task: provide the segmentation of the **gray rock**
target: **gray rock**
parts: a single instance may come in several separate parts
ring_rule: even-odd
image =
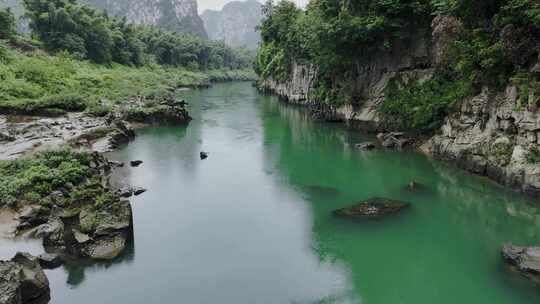
[[[83,244],[90,241],[91,240],[90,236],[84,233],[83,233],[76,229],[72,229],[74,239],[80,244]]]
[[[135,161],[130,161],[130,165],[133,167],[137,167],[141,165],[144,162],[140,160],[133,160]]]
[[[17,253],[11,262],[1,262],[0,267],[4,266],[4,271],[0,270],[2,274],[0,281],[0,291],[6,291],[8,295],[7,303],[47,303],[50,299],[50,293],[49,282],[39,263],[37,258],[27,253]],[[15,289],[15,296],[12,295]]]
[[[125,248],[127,241],[125,237],[121,235],[114,235],[114,236],[103,238],[96,241],[86,246],[82,250],[84,255],[90,258],[100,260],[110,260],[115,258],[121,254]]]
[[[356,148],[362,150],[371,150],[375,148],[375,144],[374,144],[371,142],[365,142],[354,145]]]
[[[540,285],[540,247],[525,247],[515,246],[511,244],[505,244],[502,248],[502,255],[505,260],[510,264],[514,266],[521,272],[526,275]]]
[[[136,196],[140,195],[147,191],[148,190],[140,187],[134,187],[133,190],[133,194]]]
[[[411,205],[408,203],[399,201],[385,198],[371,198],[371,199],[358,203],[352,206],[336,210],[333,211],[333,214],[340,217],[358,219],[369,219],[378,218],[401,211],[409,207]]]
[[[36,205],[31,205],[26,207],[19,217],[20,222],[17,229],[22,230],[37,226],[46,223],[50,214],[50,210],[42,206]]]
[[[59,267],[63,264],[63,261],[60,255],[56,254],[49,253],[46,253],[39,255],[38,258],[40,264],[43,269],[53,269]]]

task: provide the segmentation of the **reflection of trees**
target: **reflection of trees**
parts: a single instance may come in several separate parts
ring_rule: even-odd
[[[466,279],[471,283],[459,282],[461,288],[472,288],[464,292],[480,297],[475,289],[481,286],[492,288],[494,283],[486,278],[500,262],[499,246],[504,242],[530,243],[540,241],[539,222],[540,209],[523,196],[504,191],[486,181],[450,168],[442,163],[429,161],[419,153],[380,150],[371,152],[356,151],[350,146],[365,139],[356,132],[350,132],[338,126],[313,122],[303,110],[278,103],[267,97],[262,104],[266,167],[278,172],[278,179],[293,187],[310,203],[313,214],[312,247],[322,262],[332,260],[345,264],[350,270],[352,282],[361,295],[373,303],[414,302],[419,296],[410,295],[407,299],[407,290],[425,290],[424,298],[435,300],[446,290],[445,277]],[[407,212],[380,222],[343,222],[331,217],[331,210],[374,196],[384,196],[411,202],[414,206]],[[404,187],[411,179],[425,184],[425,191],[404,191]],[[470,272],[462,268],[448,266],[460,261],[471,264]],[[400,291],[401,295],[379,292],[386,285]],[[329,195],[317,188],[326,189],[337,189],[340,193]],[[434,270],[448,272],[443,275],[434,275]]]
[[[85,279],[85,272],[89,270],[101,270],[105,271],[111,268],[132,263],[135,257],[135,243],[132,231],[127,243],[125,250],[116,258],[110,261],[94,261],[87,259],[70,261],[64,265],[64,269],[67,273],[67,284],[75,287],[83,283]]]

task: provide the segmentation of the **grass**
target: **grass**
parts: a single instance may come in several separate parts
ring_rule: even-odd
[[[193,71],[182,68],[177,68],[154,65],[135,67],[114,64],[110,66],[99,65],[84,61],[76,60],[66,53],[50,56],[39,50],[24,52],[7,47],[5,43],[0,42],[0,113],[9,114],[38,114],[53,115],[60,114],[70,111],[79,111],[86,110],[97,115],[101,115],[108,112],[114,103],[135,96],[145,96],[161,91],[170,91],[183,86],[193,86],[202,85],[212,81],[243,80],[250,80],[255,78],[254,72],[248,69],[244,70],[225,70]]]
[[[89,170],[90,158],[88,154],[75,152],[65,149],[42,152],[30,157],[26,157],[15,160],[5,161],[0,161],[0,207],[5,206],[13,206],[17,201],[22,201],[47,205],[49,202],[45,200],[51,193],[63,187],[68,183],[76,185],[80,184],[90,175]]]

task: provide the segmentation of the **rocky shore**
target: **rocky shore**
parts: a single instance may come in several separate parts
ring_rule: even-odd
[[[134,138],[135,134],[133,124],[140,125],[161,123],[174,124],[181,124],[188,123],[191,119],[186,108],[187,103],[183,101],[178,101],[168,94],[157,98],[137,97],[115,105],[106,113],[97,114],[89,112],[74,112],[59,116],[7,115],[0,115],[0,159],[14,159],[30,152],[44,150],[64,145],[68,145],[76,148],[90,151],[107,152],[127,143]]]
[[[307,63],[294,63],[286,81],[277,81],[271,78],[262,80],[257,84],[261,91],[276,94],[286,102],[308,107],[315,118],[333,122],[340,121],[367,132],[382,133],[379,139],[386,147],[401,148],[406,146],[415,148],[435,158],[447,160],[472,173],[488,177],[502,185],[518,191],[540,196],[540,156],[539,150],[540,140],[540,116],[537,102],[538,96],[532,91],[525,96],[519,90],[517,85],[509,83],[505,89],[497,90],[484,87],[478,95],[462,99],[454,105],[452,113],[445,118],[441,127],[428,134],[412,133],[408,135],[391,128],[380,115],[379,110],[385,99],[386,89],[391,82],[404,86],[413,81],[424,81],[432,78],[438,66],[444,62],[450,46],[459,34],[461,24],[456,18],[444,16],[434,18],[430,29],[413,28],[408,31],[408,41],[397,41],[390,50],[377,53],[358,66],[358,76],[343,85],[355,88],[356,95],[351,103],[339,104],[313,102],[312,96],[316,94],[315,84],[318,76],[318,69],[315,65]],[[530,73],[540,70],[540,57],[536,62],[531,64]],[[389,134],[400,134],[400,138],[389,136]]]
[[[101,154],[133,141],[135,134],[135,127],[150,124],[187,124],[191,119],[186,109],[187,103],[175,99],[168,94],[160,97],[144,98],[134,98],[118,104],[102,115],[88,112],[77,112],[51,117],[23,115],[0,115],[0,160],[8,161],[1,168],[6,175],[3,186],[9,188],[9,184],[30,183],[19,191],[4,188],[11,198],[0,198],[0,209],[11,218],[10,224],[0,227],[11,231],[2,231],[2,236],[42,240],[45,253],[38,258],[23,253],[17,254],[11,261],[0,261],[0,303],[18,304],[29,303],[47,303],[50,299],[48,281],[42,269],[59,267],[64,261],[80,259],[109,260],[119,257],[133,238],[133,223],[131,203],[124,198],[144,193],[145,189],[130,186],[118,181],[112,181],[113,171],[124,164],[109,160]],[[51,176],[47,184],[39,185],[23,179],[15,180],[23,170],[44,170],[52,171],[61,170],[61,176]]]

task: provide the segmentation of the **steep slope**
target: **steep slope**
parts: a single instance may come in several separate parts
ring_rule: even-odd
[[[239,1],[231,2],[225,5],[221,11],[209,10],[204,11],[201,16],[210,39],[223,41],[228,45],[237,47],[244,46],[250,49],[256,49],[260,40],[260,36],[255,29],[260,23],[262,17],[261,12],[261,4],[255,0],[248,0],[243,2]]]
[[[274,7],[274,12],[265,27],[267,39],[259,50],[257,71],[261,77],[260,87],[276,93],[289,102],[311,106],[317,116],[333,121],[340,120],[377,132],[406,131],[428,138],[421,147],[422,152],[447,160],[471,172],[489,177],[505,186],[528,193],[540,194],[540,23],[535,23],[536,3],[527,1],[531,8],[525,6],[518,9],[510,5],[480,10],[474,5],[488,5],[483,2],[472,2],[473,9],[463,11],[476,13],[452,16],[445,15],[398,19],[402,24],[392,36],[393,24],[384,30],[374,30],[370,35],[358,36],[357,27],[370,34],[374,24],[365,27],[356,20],[384,20],[373,18],[379,11],[374,15],[351,18],[350,27],[341,15],[334,17],[327,6],[311,7],[320,10],[307,14],[285,5]],[[318,31],[323,39],[311,37],[314,30],[292,34],[290,29],[302,29],[311,24],[321,27],[339,25],[334,32]],[[321,44],[321,40],[325,44],[315,52],[304,47],[306,43]],[[477,17],[476,12],[483,12],[487,17]],[[493,24],[486,33],[484,24]],[[324,18],[328,18],[327,24],[321,25]],[[351,38],[359,39],[352,44]],[[310,20],[314,16],[320,19]]]
[[[207,37],[203,22],[198,15],[198,8],[196,0],[83,0],[87,3],[106,10],[110,13],[119,16],[125,16],[129,21],[134,23],[155,26],[168,30],[179,32],[191,33],[204,38],[208,38]]]

